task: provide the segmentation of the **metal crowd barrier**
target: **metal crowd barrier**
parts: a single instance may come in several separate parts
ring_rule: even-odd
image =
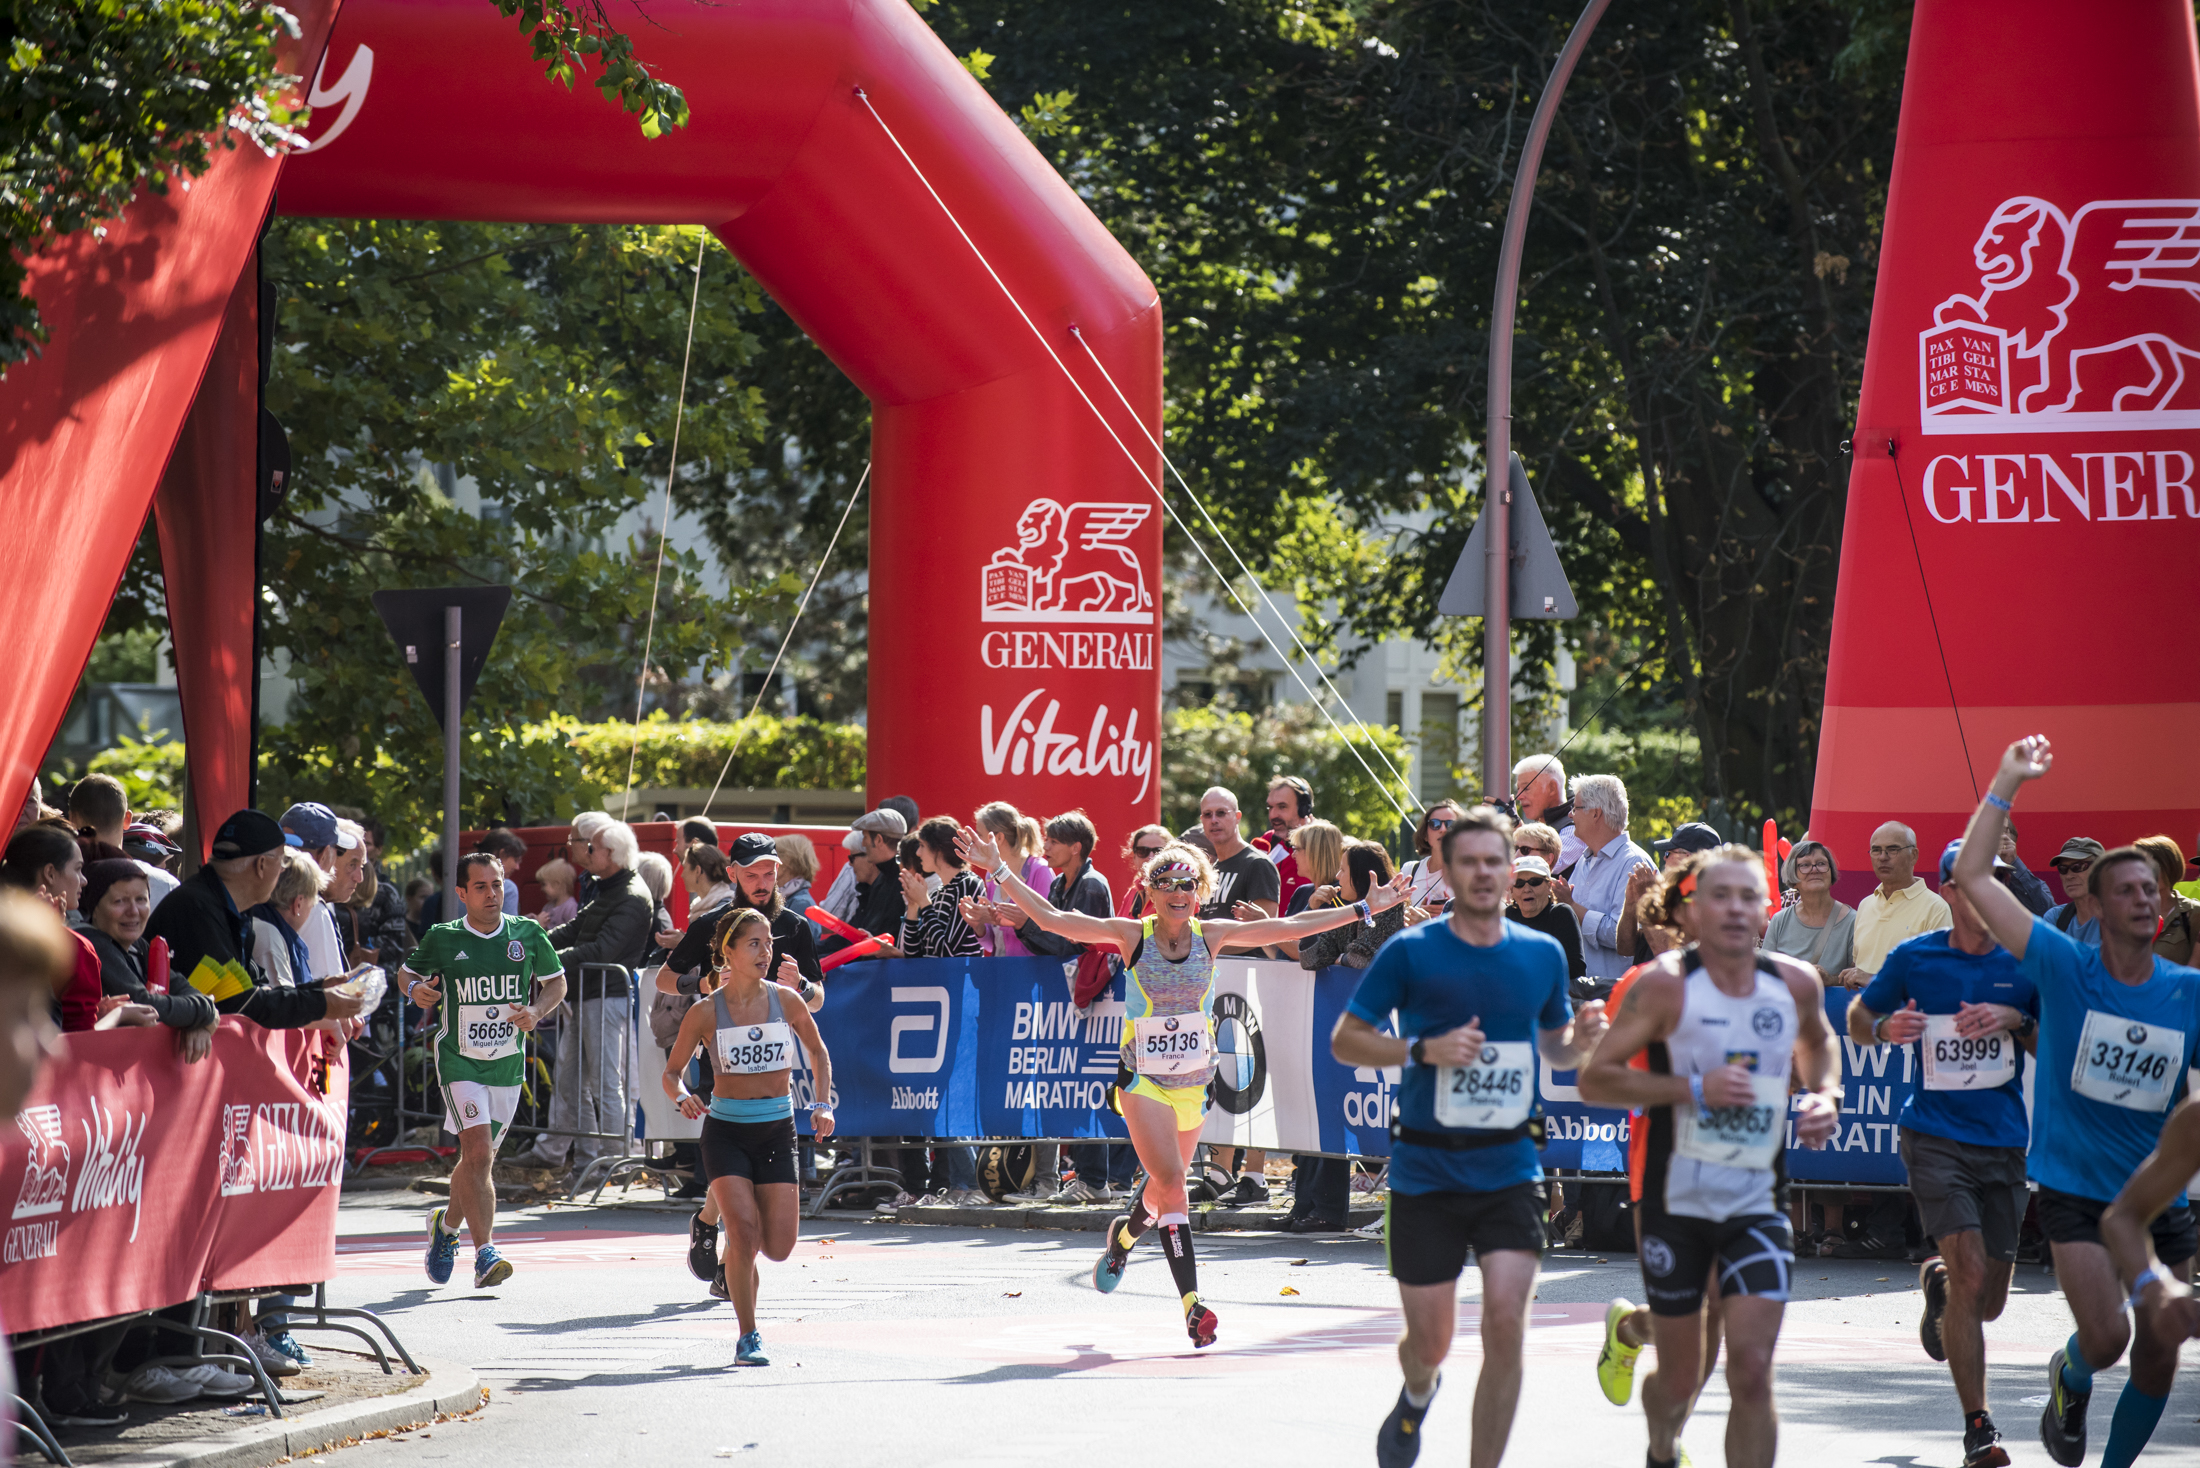
[[[620,964],[588,963],[569,974],[566,1001],[524,1038],[520,1103],[499,1156],[509,1157],[522,1145],[544,1136],[617,1144],[618,1151],[593,1158],[583,1167],[572,1188],[576,1195],[594,1182],[599,1191],[618,1167],[647,1162],[633,1151],[639,1062],[637,1037],[639,982],[633,971]],[[422,1125],[442,1128],[445,1119],[433,1032],[436,1010],[414,1007],[399,990],[397,994],[398,1044],[395,1112],[397,1137],[362,1154],[354,1164],[354,1172],[382,1155],[415,1149],[405,1136]],[[579,1087],[572,1124],[560,1127],[555,1121],[558,1074],[575,1073],[571,1084]],[[614,1095],[601,1095],[594,1084],[606,1053],[624,1054],[623,1077]]]

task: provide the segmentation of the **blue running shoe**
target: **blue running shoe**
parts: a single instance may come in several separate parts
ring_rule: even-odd
[[[1128,1226],[1129,1218],[1128,1214],[1117,1217],[1110,1222],[1103,1254],[1094,1265],[1093,1286],[1102,1293],[1112,1293],[1121,1283],[1130,1252],[1120,1244],[1122,1230]]]
[[[287,1357],[302,1367],[312,1367],[312,1360],[288,1330],[265,1335],[263,1339],[270,1348]]]
[[[447,1208],[438,1207],[429,1214],[429,1240],[424,1258],[425,1270],[431,1281],[439,1285],[447,1283],[451,1279],[459,1246],[459,1234],[454,1231],[447,1232],[443,1226]]]
[[[509,1261],[504,1260],[492,1244],[476,1249],[474,1283],[475,1289],[483,1289],[501,1285],[513,1275],[514,1267]]]
[[[737,1344],[736,1359],[737,1364],[752,1366],[768,1366],[770,1362],[763,1349],[760,1332],[750,1331],[740,1337]]]

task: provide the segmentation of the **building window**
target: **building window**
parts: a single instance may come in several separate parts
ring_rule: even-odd
[[[1385,722],[1389,728],[1395,731],[1403,731],[1404,692],[1397,689],[1387,692],[1385,708]]]
[[[1457,694],[1426,691],[1420,696],[1419,753],[1417,782],[1422,802],[1426,805],[1451,796],[1454,783],[1453,768],[1459,754],[1459,698]]]

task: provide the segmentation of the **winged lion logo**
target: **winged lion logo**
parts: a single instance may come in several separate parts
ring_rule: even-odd
[[[1016,544],[998,548],[982,571],[983,621],[1028,622],[1151,623],[1155,606],[1137,553],[1125,542],[1152,515],[1152,505],[1133,502],[1078,502],[1065,506],[1049,497],[1030,500],[1016,522]]]

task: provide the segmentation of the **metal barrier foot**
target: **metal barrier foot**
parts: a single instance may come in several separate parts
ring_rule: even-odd
[[[15,1410],[16,1426],[25,1436],[29,1436],[48,1460],[65,1468],[73,1468],[72,1461],[61,1447],[51,1429],[46,1425],[38,1412],[22,1396],[11,1394]]]
[[[313,1304],[309,1307],[290,1305],[271,1308],[255,1318],[255,1325],[277,1316],[284,1316],[284,1329],[323,1329],[351,1334],[365,1340],[385,1374],[395,1374],[379,1340],[362,1327],[340,1323],[335,1317],[365,1320],[381,1332],[412,1375],[424,1374],[386,1321],[373,1311],[354,1307],[332,1307],[325,1302],[326,1283],[315,1285]]]

